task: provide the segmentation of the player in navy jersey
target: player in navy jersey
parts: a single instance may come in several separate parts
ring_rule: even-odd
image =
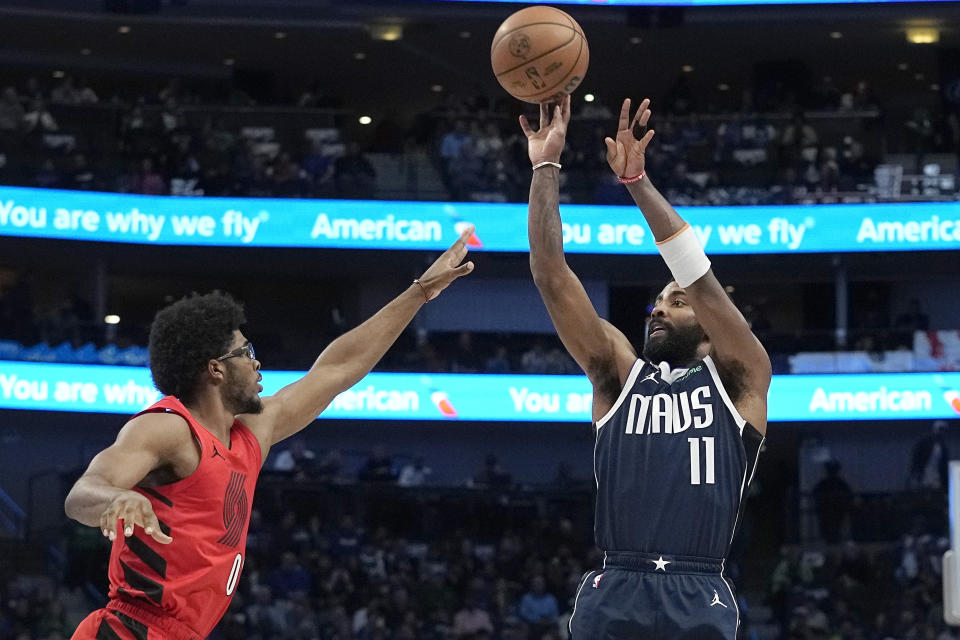
[[[768,355],[711,271],[710,264],[692,229],[657,191],[645,173],[644,154],[655,132],[646,129],[651,113],[645,99],[631,121],[629,99],[623,102],[616,138],[606,138],[608,164],[636,201],[674,278],[661,290],[649,319],[641,358],[622,332],[598,316],[581,283],[565,261],[558,199],[560,160],[570,116],[569,95],[557,106],[542,105],[538,131],[521,117],[533,171],[530,194],[528,228],[532,274],[561,340],[593,384],[594,465],[597,487],[594,540],[605,556],[604,566],[583,576],[569,625],[574,640],[704,640],[737,638],[740,616],[732,586],[722,572],[766,430],[766,404],[771,371]]]

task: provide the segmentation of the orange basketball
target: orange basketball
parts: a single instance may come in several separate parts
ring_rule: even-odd
[[[518,11],[507,18],[495,33],[491,49],[492,67],[498,81],[511,95],[526,102],[537,103],[554,101],[575,90],[583,80],[589,63],[589,52],[587,42],[580,25],[564,11],[549,6],[533,6]]]

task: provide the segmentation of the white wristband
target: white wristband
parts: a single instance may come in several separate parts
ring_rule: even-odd
[[[667,239],[656,243],[658,249],[665,261],[679,287],[686,287],[695,282],[709,271],[711,265],[693,229],[688,222],[682,229]]]
[[[542,167],[547,166],[552,166],[557,168],[558,170],[562,168],[562,165],[559,163],[548,161],[543,161],[532,166],[534,171]]]

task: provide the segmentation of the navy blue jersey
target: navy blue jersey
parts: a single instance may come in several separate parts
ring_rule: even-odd
[[[664,362],[658,367],[639,359],[634,365],[619,397],[608,413],[596,423],[594,467],[598,489],[595,518],[595,544],[604,551],[633,551],[721,559],[727,555],[764,437],[741,417],[722,386],[714,361],[709,356],[689,369],[672,369]]]

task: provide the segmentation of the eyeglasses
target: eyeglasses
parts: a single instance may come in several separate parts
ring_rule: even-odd
[[[243,345],[237,348],[232,350],[225,354],[216,358],[217,362],[236,357],[245,357],[255,361],[256,357],[253,346],[249,341]]]

